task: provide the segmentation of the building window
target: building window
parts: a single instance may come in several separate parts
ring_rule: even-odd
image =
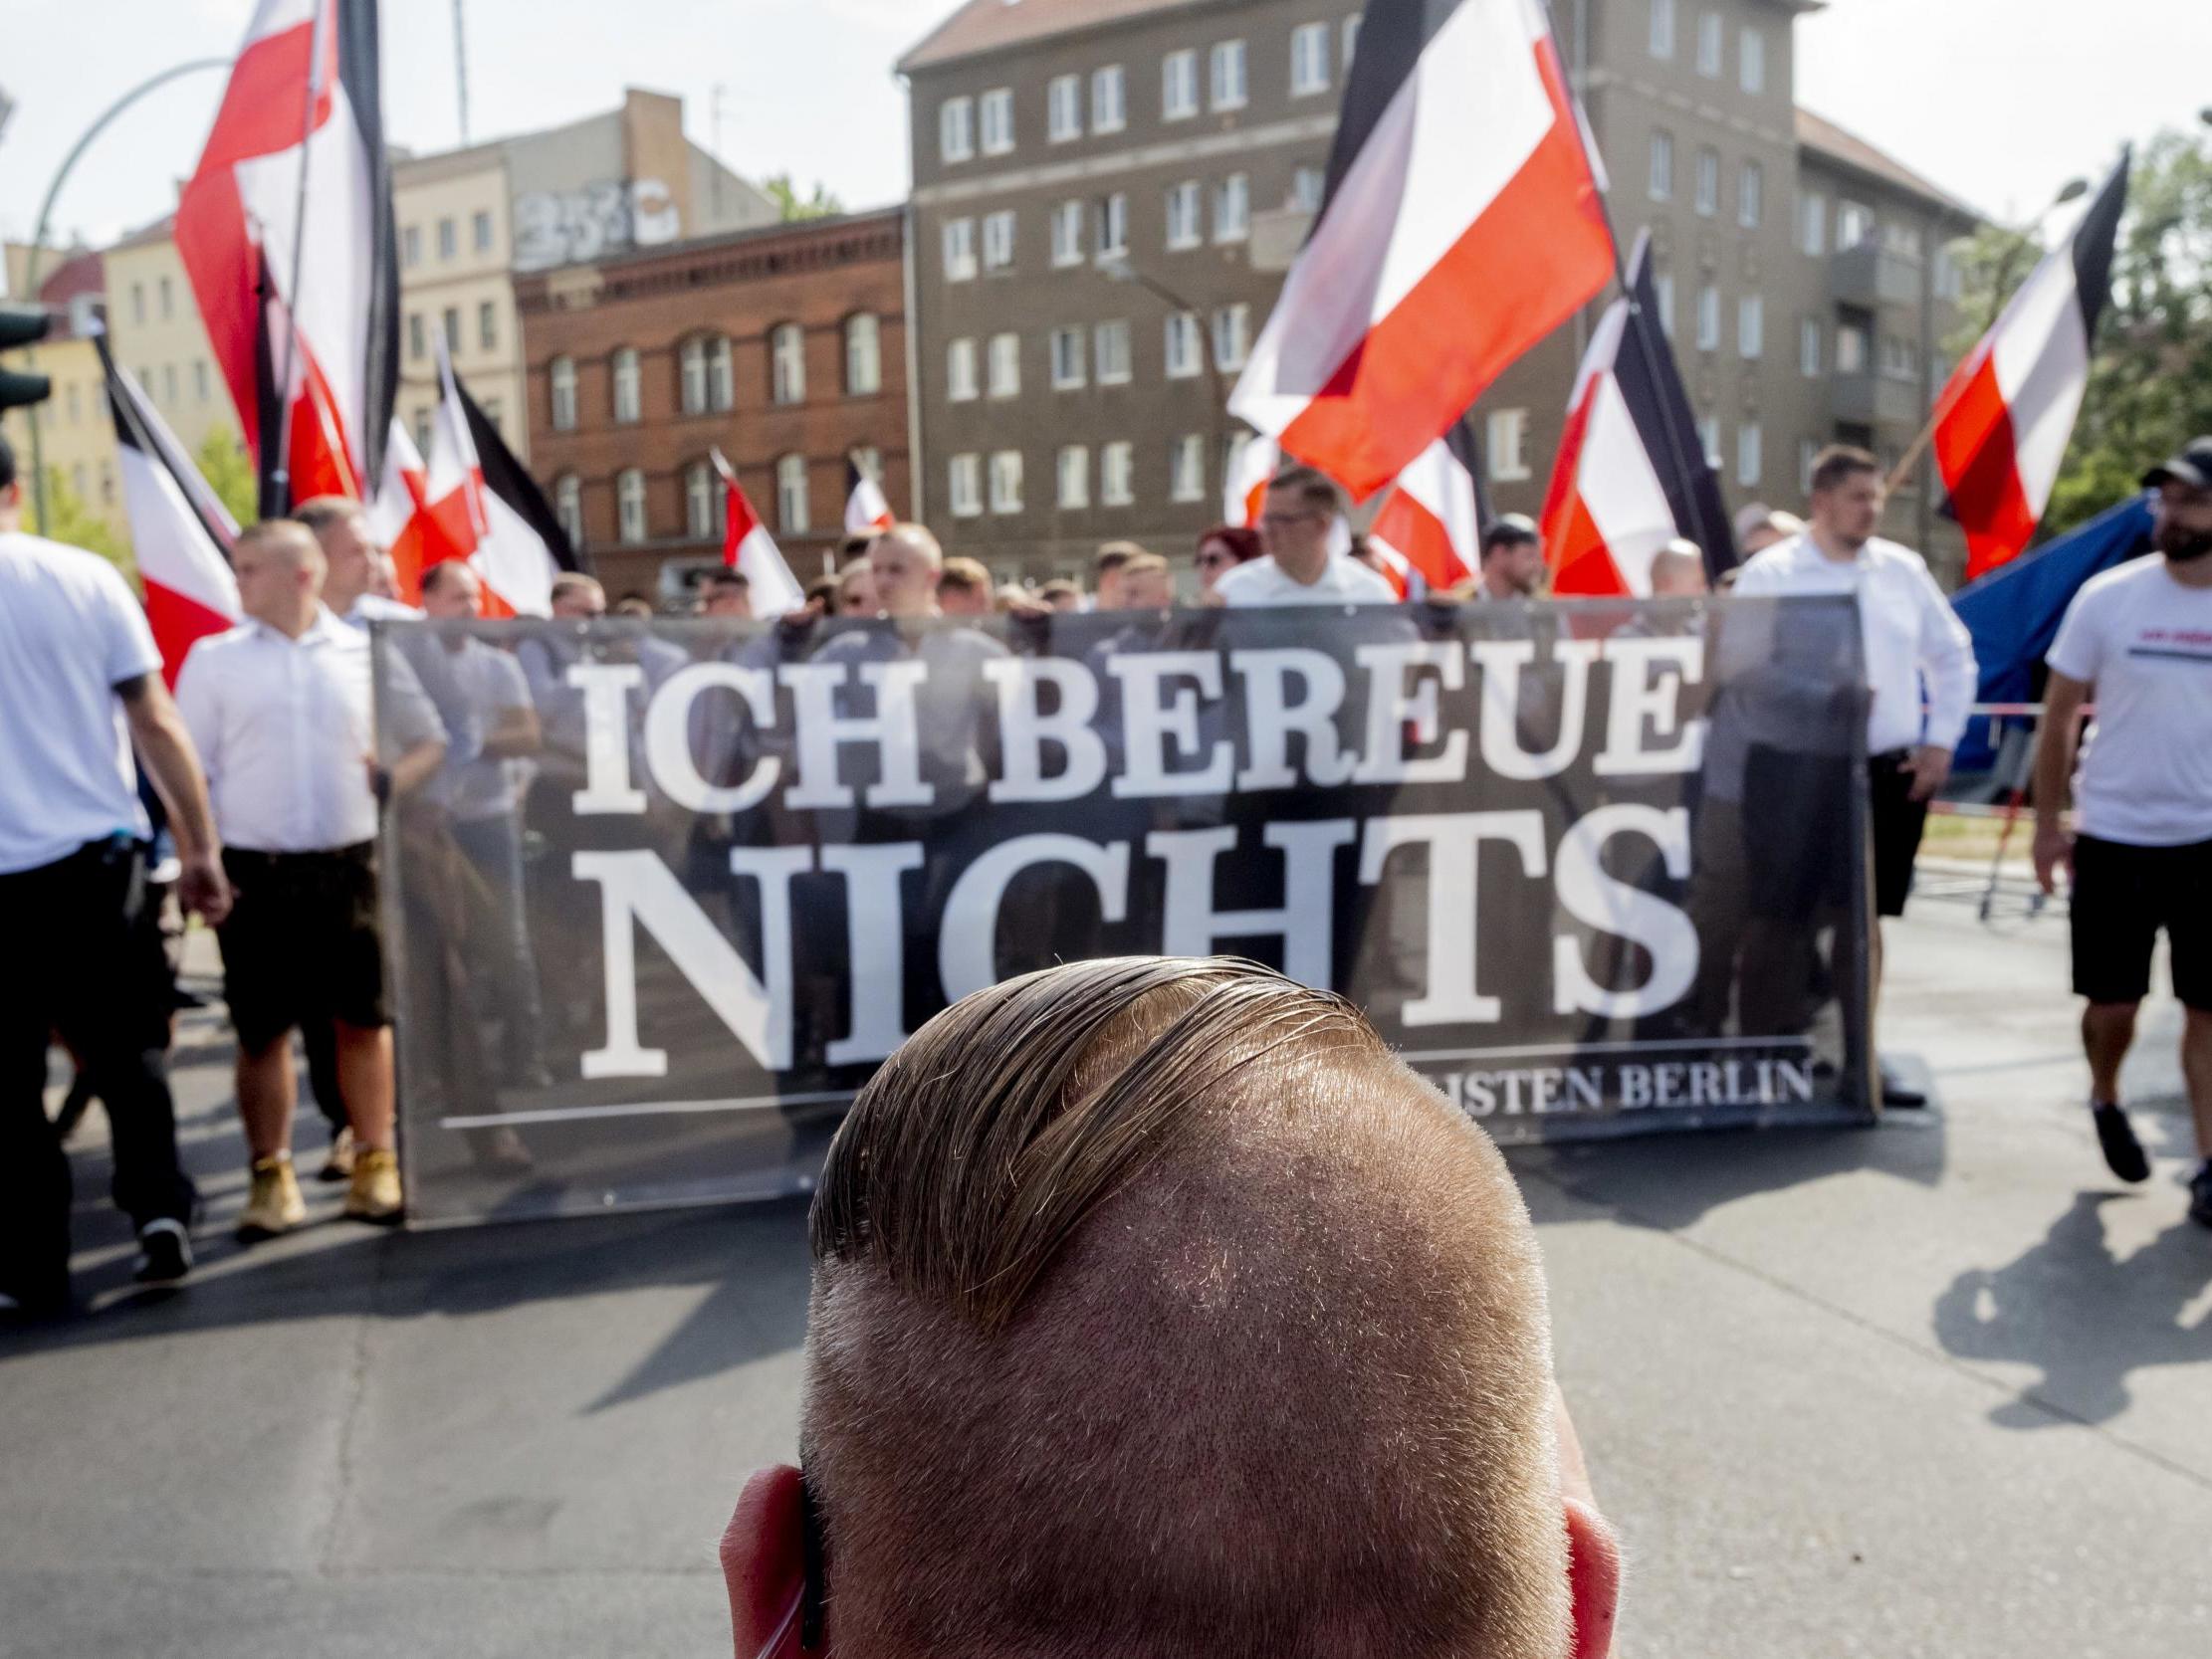
[[[624,347],[616,350],[612,357],[613,419],[618,423],[636,423],[641,417],[641,382],[639,353],[633,348]]]
[[[411,269],[420,265],[422,257],[422,243],[420,227],[411,225],[402,231],[402,257],[404,266]]]
[[[496,351],[498,343],[498,315],[496,303],[491,301],[480,302],[478,312],[478,334],[480,350]]]
[[[683,414],[696,415],[706,412],[706,341],[694,338],[684,342],[679,351],[680,374],[680,409]]]
[[[994,515],[1006,516],[1019,514],[1022,510],[1023,457],[1019,451],[1000,451],[992,455],[990,471],[991,509]]]
[[[1661,327],[1669,339],[1673,338],[1675,326],[1675,284],[1671,272],[1657,272],[1654,277],[1654,286]]]
[[[807,395],[803,329],[797,323],[783,323],[771,330],[772,380],[772,401],[777,405],[787,406],[802,403]]]
[[[1866,372],[1868,365],[1868,331],[1864,326],[1853,323],[1843,323],[1838,326],[1835,345],[1835,372],[1840,375],[1856,375]]]
[[[1069,142],[1082,137],[1082,94],[1081,77],[1074,75],[1064,75],[1052,79],[1047,86],[1048,141],[1055,143]]]
[[[442,261],[449,261],[458,256],[458,241],[456,220],[450,218],[442,218],[437,221],[436,231],[437,243],[437,257]]]
[[[980,135],[982,152],[987,155],[1008,154],[1015,146],[1013,107],[1013,96],[1010,89],[998,89],[984,94],[980,101]]]
[[[955,517],[970,518],[979,516],[983,510],[981,487],[981,458],[973,453],[953,456],[950,465],[950,494],[951,510]]]
[[[1104,260],[1125,258],[1128,251],[1128,203],[1126,194],[1117,192],[1102,199],[1099,210],[1098,259]]]
[[[688,534],[695,540],[720,539],[724,532],[718,508],[724,506],[724,493],[717,488],[718,481],[711,463],[700,460],[686,471],[686,513]]]
[[[577,384],[575,363],[571,357],[562,356],[553,359],[550,370],[551,396],[551,423],[553,430],[563,432],[576,430],[577,422]]]
[[[1882,225],[1882,244],[1891,252],[1916,260],[1920,257],[1922,250],[1921,236],[1917,226],[1889,220]]]
[[[1294,173],[1292,196],[1293,205],[1302,212],[1318,215],[1324,202],[1326,183],[1326,169],[1313,166],[1300,166]]]
[[[1959,262],[1949,246],[1938,247],[1935,255],[1934,292],[1938,298],[1956,304],[1962,297],[1963,278]]]
[[[1227,176],[1216,186],[1214,206],[1214,241],[1218,244],[1240,243],[1248,239],[1250,216],[1250,192],[1248,174],[1236,173]]]
[[[554,492],[554,506],[557,520],[572,546],[584,542],[580,480],[574,474],[564,474],[556,480]]]
[[[1763,477],[1763,429],[1757,422],[1747,422],[1738,429],[1737,483],[1748,488],[1759,486]]]
[[[977,343],[974,338],[959,338],[950,342],[948,351],[947,396],[949,402],[973,401],[979,395]]]
[[[1699,19],[1697,51],[1697,72],[1706,78],[1717,79],[1721,76],[1723,68],[1725,25],[1720,13],[1707,11]]]
[[[1812,490],[1816,464],[1824,446],[1816,439],[1800,439],[1800,492],[1809,496]]]
[[[1134,446],[1125,440],[1106,444],[1101,451],[1100,496],[1102,504],[1109,507],[1130,505],[1134,502],[1133,479]]]
[[[1739,80],[1741,89],[1746,95],[1761,96],[1765,93],[1765,51],[1763,34],[1755,29],[1745,28],[1740,38]]]
[[[1709,351],[1717,350],[1720,343],[1721,321],[1721,296],[1716,286],[1709,283],[1701,288],[1698,299],[1697,349]]]
[[[195,402],[207,404],[211,397],[211,380],[209,364],[201,359],[192,365]],[[71,390],[73,422],[75,418],[76,388],[72,386]]]
[[[131,289],[131,302],[132,319],[134,323],[143,324],[146,319],[145,290],[142,283],[133,283]]]
[[[1748,160],[1743,163],[1739,177],[1738,221],[1741,228],[1756,229],[1763,223],[1764,174],[1762,164],[1754,160]]]
[[[1717,471],[1723,464],[1720,450],[1721,428],[1718,418],[1713,416],[1699,417],[1696,424],[1701,449],[1707,464]]]
[[[486,398],[480,406],[486,421],[492,428],[504,437],[506,433],[503,401],[497,398]]]
[[[1100,385],[1125,384],[1131,379],[1131,353],[1129,324],[1125,319],[1097,323],[1095,330],[1095,356],[1096,378]]]
[[[806,457],[793,454],[781,457],[776,464],[776,483],[778,526],[782,534],[795,536],[808,534],[811,527],[808,471]]]
[[[1355,13],[1344,21],[1342,32],[1343,36],[1342,59],[1345,74],[1349,76],[1355,60],[1363,14]]]
[[[1172,252],[1198,247],[1202,240],[1200,221],[1200,185],[1194,181],[1186,181],[1170,188],[1167,194],[1167,217],[1166,246]]]
[[[1066,268],[1081,264],[1083,259],[1083,204],[1079,201],[1065,201],[1056,206],[1051,215],[1052,264],[1056,268]]]
[[[1057,390],[1076,389],[1086,385],[1085,334],[1081,327],[1064,327],[1053,328],[1050,334],[1051,385]]]
[[[1056,466],[1056,498],[1058,507],[1063,510],[1080,510],[1089,507],[1089,452],[1086,445],[1063,446],[1058,452]]]
[[[1206,440],[1201,434],[1180,437],[1171,445],[1170,458],[1171,499],[1179,504],[1203,501],[1206,495]]]
[[[410,357],[417,360],[423,359],[427,354],[427,335],[422,315],[418,312],[410,312],[407,317],[408,347]]]
[[[1913,342],[1900,336],[1884,336],[1882,350],[1882,369],[1887,377],[1909,382],[1917,379],[1919,372],[1919,350]]]
[[[1490,414],[1487,424],[1487,446],[1490,476],[1495,482],[1520,482],[1531,477],[1531,470],[1525,453],[1528,423],[1527,410],[1515,408],[1495,411]]]
[[[1015,214],[1010,211],[999,211],[987,215],[983,222],[983,264],[986,271],[1009,271],[1014,263]]]
[[[174,310],[173,284],[169,277],[163,276],[158,279],[158,299],[160,315],[163,320],[173,319]]]
[[[175,365],[169,364],[163,366],[163,401],[173,407],[178,399],[178,384]]]
[[[1016,332],[1001,332],[992,337],[989,352],[989,394],[995,400],[1008,400],[1018,397],[1020,390],[1020,339]]]
[[[1873,212],[1861,203],[1845,201],[1839,207],[1836,245],[1839,251],[1854,249],[1872,237],[1875,226]]]
[[[945,281],[958,282],[972,280],[977,274],[974,220],[969,218],[947,220],[943,228]]]
[[[974,107],[972,99],[962,97],[946,101],[941,106],[940,117],[941,160],[947,164],[967,161],[974,156]]]
[[[848,396],[873,396],[881,391],[880,321],[875,313],[860,311],[847,319],[844,328],[845,358],[845,389]]]
[[[1216,44],[1211,53],[1211,104],[1216,111],[1243,108],[1247,101],[1247,69],[1245,44],[1241,39]]]
[[[1823,323],[1817,318],[1807,317],[1801,321],[1801,344],[1800,353],[1801,373],[1808,378],[1817,378],[1822,374],[1824,356],[1825,332]]]
[[[1657,60],[1670,60],[1674,57],[1676,29],[1676,0],[1650,0],[1650,54]]]
[[[725,336],[716,336],[705,343],[705,352],[707,408],[720,413],[734,409],[735,397],[734,350],[731,340]]]
[[[1739,355],[1746,360],[1758,360],[1763,354],[1763,295],[1751,294],[1739,299]]]
[[[1250,342],[1250,307],[1241,303],[1216,311],[1213,321],[1215,358],[1217,366],[1225,371],[1241,370],[1248,357]]]
[[[1166,376],[1171,379],[1196,377],[1204,371],[1202,334],[1199,319],[1194,312],[1178,312],[1166,318]]]
[[[1198,56],[1196,50],[1181,50],[1167,54],[1163,61],[1162,116],[1167,121],[1196,117],[1200,109]]]
[[[621,541],[632,544],[643,542],[647,538],[646,482],[643,472],[634,468],[622,471],[617,477],[618,536]]]
[[[427,455],[430,448],[432,417],[432,412],[428,407],[417,411],[414,421],[414,440],[418,455]]]
[[[1126,77],[1122,65],[1111,65],[1095,70],[1091,82],[1091,121],[1094,134],[1107,134],[1122,131],[1126,125]]]
[[[472,216],[472,239],[474,252],[489,253],[493,246],[493,220],[490,211],[478,210]]]
[[[1695,211],[1700,215],[1709,217],[1717,214],[1719,206],[1721,165],[1718,152],[1710,148],[1701,148],[1697,154],[1694,196]]]
[[[1827,239],[1826,231],[1828,204],[1825,195],[1818,193],[1809,193],[1800,198],[1799,214],[1800,248],[1807,257],[1821,257],[1826,253]]]
[[[1330,86],[1330,57],[1332,29],[1328,22],[1301,25],[1294,29],[1291,38],[1291,96],[1296,97],[1314,96],[1327,92]]]
[[[1654,130],[1651,143],[1649,192],[1653,200],[1664,202],[1672,198],[1674,183],[1674,145],[1672,135],[1665,130]]]

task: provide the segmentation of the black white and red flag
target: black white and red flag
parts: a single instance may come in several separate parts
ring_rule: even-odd
[[[1647,235],[1639,238],[1627,276],[1630,293],[1615,301],[1601,319],[1578,376],[1541,523],[1555,593],[1568,597],[1650,596],[1653,558],[1669,541],[1684,537],[1703,549],[1708,579],[1714,579],[1737,562],[1732,525],[1661,319]]]
[[[896,520],[881,488],[856,457],[847,456],[848,493],[844,515],[844,532],[853,535],[875,533],[889,530]]]
[[[375,0],[259,0],[204,151],[179,200],[174,237],[221,371],[247,427],[246,440],[265,481],[264,502],[282,508],[315,495],[339,494],[365,500],[377,481],[396,387],[398,282],[388,163],[379,101],[378,21]],[[283,502],[266,486],[279,472],[289,474]]]
[[[1230,401],[1230,409],[1295,457],[1328,473],[1362,501],[1393,481],[1466,410],[1509,365],[1601,292],[1616,270],[1600,173],[1539,0],[1369,0],[1347,84],[1320,215]]]
[[[201,638],[235,627],[244,617],[229,555],[239,529],[235,520],[186,455],[134,378],[116,364],[105,335],[95,335],[116,436],[117,469],[150,628],[162,657],[164,677],[172,689],[190,648]]]
[[[1479,569],[1481,536],[1492,516],[1481,485],[1481,459],[1470,419],[1462,419],[1406,468],[1368,531],[1369,540],[1400,573],[1397,584],[1407,597],[1420,597],[1425,590],[1442,591],[1468,578]]]
[[[1959,365],[1937,400],[1933,440],[1937,463],[1969,548],[1966,576],[1970,581],[2018,556],[2032,541],[2059,477],[2086,392],[2097,327],[2110,297],[2114,245],[2127,198],[2130,158],[2126,154],[2066,239],[2045,258],[1984,337]]]
[[[725,491],[724,564],[747,577],[754,616],[765,619],[781,616],[799,609],[804,603],[804,593],[768,528],[756,513],[732,466],[717,448],[710,455]]]

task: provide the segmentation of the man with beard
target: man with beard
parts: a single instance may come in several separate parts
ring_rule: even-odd
[[[2156,934],[2168,934],[2173,991],[2185,1008],[2181,1061],[2193,1112],[2200,1162],[2190,1181],[2190,1218],[2212,1227],[2212,721],[2205,713],[2212,682],[2212,436],[2198,438],[2144,481],[2156,494],[2156,556],[2136,560],[2087,583],[2069,610],[2048,659],[2050,675],[2035,773],[2037,873],[2047,893],[2062,862],[2070,868],[2074,989],[2087,1000],[2082,1032],[2093,1075],[2091,1106],[2102,1153],[2113,1174],[2130,1183],[2147,1179],[2150,1165],[2119,1105],[2118,1079],[2148,987]],[[2072,834],[2062,819],[2081,710],[2094,694],[2097,720],[2074,779],[2075,814]]]

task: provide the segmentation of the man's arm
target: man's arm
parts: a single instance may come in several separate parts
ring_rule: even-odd
[[[205,777],[183,717],[158,676],[149,674],[126,681],[114,688],[122,703],[134,747],[167,810],[182,869],[179,885],[180,902],[214,926],[222,923],[231,907],[231,893],[220,862],[220,845],[213,819]]]
[[[2063,820],[2074,764],[2081,714],[2092,687],[2053,670],[2046,690],[2044,715],[2034,761],[2032,784],[2036,814],[2034,861],[2039,882],[2046,894],[2056,893],[2056,872],[2063,862],[2071,873],[2073,838]]]
[[[500,759],[528,756],[539,752],[543,742],[541,722],[535,710],[526,703],[500,707],[494,711],[494,722],[483,737],[482,752],[485,756]]]
[[[1977,670],[1969,633],[1922,565],[1915,572],[1921,609],[1919,667],[1928,687],[1929,703],[1924,740],[1906,765],[1916,778],[1910,795],[1914,801],[1929,801],[1948,779],[1953,755],[1963,735],[1977,686]]]
[[[395,799],[408,795],[430,780],[443,764],[447,750],[445,742],[435,739],[425,739],[404,750],[385,771],[390,795]]]

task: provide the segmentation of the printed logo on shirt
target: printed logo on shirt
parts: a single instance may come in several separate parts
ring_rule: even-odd
[[[2151,628],[2143,630],[2127,654],[2132,658],[2186,661],[2212,665],[2212,630]]]

